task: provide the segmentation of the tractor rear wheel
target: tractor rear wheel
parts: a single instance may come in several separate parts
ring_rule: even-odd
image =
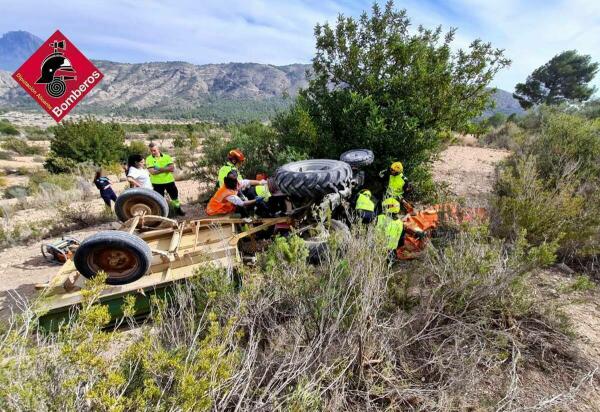
[[[107,276],[106,284],[119,285],[130,283],[140,278],[149,271],[152,258],[152,252],[148,244],[138,237],[129,233],[120,231],[103,231],[95,234],[83,241],[75,252],[74,259],[75,266],[79,273],[90,280],[100,272],[105,272]]]
[[[275,177],[276,184],[279,190],[285,194],[296,198],[307,199],[317,199],[331,193],[335,193],[351,186],[352,172],[351,168],[347,163],[336,160],[324,159],[314,159],[289,163],[282,166],[277,170]]]

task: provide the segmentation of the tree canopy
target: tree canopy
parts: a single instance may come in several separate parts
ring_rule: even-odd
[[[553,105],[568,101],[582,102],[588,100],[595,91],[595,87],[589,86],[598,70],[598,63],[592,62],[590,55],[579,55],[576,50],[569,50],[556,55],[549,61],[535,70],[532,74],[528,76],[526,82],[517,84],[513,95],[519,102],[522,107],[526,109],[538,104],[546,104]]]
[[[284,116],[280,116],[274,123],[287,137],[289,145],[300,147],[312,157],[335,158],[348,149],[364,147],[375,151],[376,159],[373,169],[388,167],[391,161],[400,160],[405,164],[405,170],[414,182],[417,174],[423,174],[423,165],[431,160],[442,139],[451,130],[462,130],[489,105],[492,90],[487,87],[495,74],[510,63],[500,50],[480,40],[473,41],[467,49],[454,52],[451,47],[455,34],[455,28],[443,33],[441,27],[431,30],[420,26],[412,30],[405,10],[396,10],[393,2],[389,1],[383,9],[376,3],[372,6],[371,14],[363,13],[358,20],[340,15],[335,25],[316,25],[316,54],[313,60],[313,72],[307,89],[301,92],[295,107]]]

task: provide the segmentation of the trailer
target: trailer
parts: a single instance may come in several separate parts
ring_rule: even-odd
[[[226,269],[230,274],[244,261],[253,261],[251,256],[244,257],[239,247],[241,242],[249,243],[247,248],[257,250],[257,234],[261,232],[273,232],[279,227],[287,228],[293,221],[290,217],[244,219],[231,217],[198,219],[179,222],[160,216],[141,214],[123,223],[120,230],[98,232],[75,247],[70,256],[52,279],[47,283],[36,286],[41,292],[38,310],[40,317],[40,326],[49,330],[54,330],[71,316],[73,308],[78,306],[83,298],[81,292],[88,280],[93,278],[98,272],[104,272],[107,276],[105,288],[101,291],[99,302],[108,306],[111,317],[116,320],[123,315],[121,309],[125,296],[132,295],[136,298],[135,311],[139,317],[149,313],[151,295],[165,296],[174,284],[195,275],[198,269],[209,265]]]

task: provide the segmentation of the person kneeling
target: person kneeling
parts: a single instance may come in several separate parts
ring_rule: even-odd
[[[252,180],[246,180],[238,181],[238,176],[236,171],[230,171],[224,179],[224,185],[220,187],[210,200],[207,206],[206,211],[209,216],[218,215],[223,215],[237,213],[244,217],[248,217],[250,212],[257,203],[263,202],[263,198],[259,196],[252,200],[244,200],[239,195],[240,191],[250,186],[254,186],[264,184],[264,181]]]

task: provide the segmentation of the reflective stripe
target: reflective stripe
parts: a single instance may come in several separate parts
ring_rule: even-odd
[[[227,162],[224,166],[221,167],[218,173],[218,179],[219,187],[223,187],[224,185],[224,180],[225,178],[232,170],[237,172],[238,174],[238,181],[242,181],[243,179],[239,171],[231,162]]]
[[[397,175],[389,175],[388,191],[388,195],[392,197],[403,197],[403,189],[405,184],[404,175],[401,173]]]
[[[207,206],[206,211],[208,215],[216,215],[234,213],[236,206],[227,200],[228,196],[236,195],[237,191],[228,189],[225,187],[220,187],[210,200]]]
[[[377,216],[377,220],[376,229],[382,233],[386,238],[387,244],[387,248],[391,250],[398,248],[398,243],[401,237],[403,229],[403,223],[401,219],[393,219],[392,217],[382,214]]]
[[[169,165],[174,163],[172,158],[167,154],[160,153],[162,154],[158,159],[151,155],[146,158],[146,167],[151,170],[155,165],[159,168],[163,168]],[[164,172],[157,174],[150,174],[150,180],[152,184],[164,184],[174,182],[175,180],[172,172]]]
[[[372,201],[370,197],[364,194],[360,193],[357,199],[356,203],[356,207],[355,207],[357,210],[374,211],[375,207],[375,205],[373,201]]]
[[[256,194],[261,197],[262,197],[266,202],[271,195],[271,194],[267,186],[265,185],[257,185],[259,186],[255,186]]]

